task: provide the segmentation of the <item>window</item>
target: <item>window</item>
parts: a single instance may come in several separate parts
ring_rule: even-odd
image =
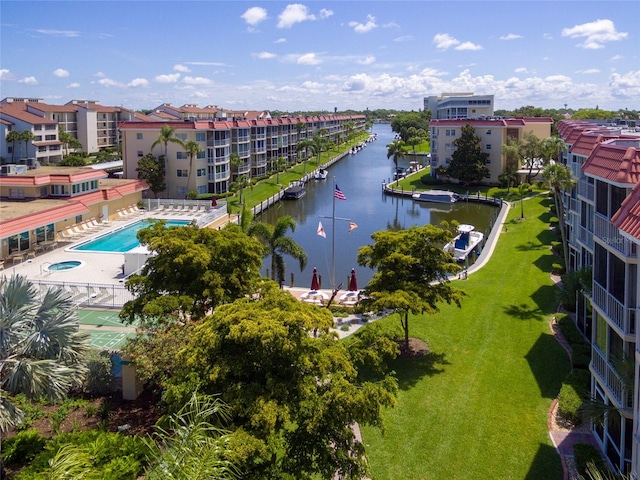
[[[491,129],[487,129],[489,130],[486,130],[486,134],[489,135],[491,135]]]
[[[142,140],[143,138],[143,134],[141,133],[137,133],[136,135],[136,139],[138,140]]]
[[[177,177],[188,177],[188,170],[186,169],[178,169],[176,172]]]
[[[142,157],[144,156],[143,151],[137,151],[137,155],[138,157]]]
[[[485,150],[491,150],[491,144],[486,144],[485,148],[487,149]]]
[[[9,190],[9,194],[10,198],[19,199],[24,199],[25,197],[25,190],[23,189],[10,188]]]
[[[184,160],[188,159],[188,156],[186,152],[184,152],[180,151],[176,153],[176,158],[179,160]]]
[[[187,192],[187,187],[177,187],[176,190],[176,194],[180,197],[186,196]]]
[[[176,132],[175,137],[183,141],[186,141],[187,139],[187,134],[185,133],[177,133]]]
[[[200,151],[199,153],[198,151],[196,158],[198,159],[202,159],[206,158],[206,151]]]
[[[196,141],[199,142],[205,142],[206,140],[206,134],[203,132],[196,132]]]
[[[197,169],[197,177],[201,177],[206,176],[206,168],[200,168],[202,169]]]

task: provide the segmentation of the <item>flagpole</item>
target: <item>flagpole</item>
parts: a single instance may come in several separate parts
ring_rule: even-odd
[[[335,189],[336,187],[335,176],[333,176],[333,183],[332,196],[333,200],[332,221],[332,258],[331,281],[331,286],[332,292],[335,288],[335,229],[335,206],[336,200]]]

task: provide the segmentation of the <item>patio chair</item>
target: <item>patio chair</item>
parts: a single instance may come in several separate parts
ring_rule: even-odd
[[[78,233],[75,232],[72,227],[66,227],[65,233],[69,239],[72,239],[79,236]]]

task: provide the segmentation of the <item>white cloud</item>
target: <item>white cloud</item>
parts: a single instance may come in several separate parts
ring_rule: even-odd
[[[367,22],[363,24],[355,21],[351,21],[347,24],[357,33],[366,33],[372,30],[378,26],[375,21],[375,17],[369,14],[367,17]]]
[[[320,10],[320,17],[321,19],[325,19],[333,15],[334,11],[330,10],[324,8]]]
[[[500,40],[513,40],[523,38],[521,35],[517,34],[509,33],[509,34],[499,37]]]
[[[316,20],[315,15],[311,14],[306,6],[301,4],[288,4],[280,14],[277,26],[279,28],[291,28],[294,24],[309,20]]]
[[[628,34],[625,32],[617,32],[612,21],[607,19],[599,19],[595,21],[575,26],[571,28],[564,28],[561,33],[563,37],[578,38],[584,38],[583,42],[576,45],[585,49],[596,49],[603,48],[605,42],[617,41],[626,38]]]
[[[392,40],[395,42],[403,42],[412,40],[414,37],[411,35],[406,35],[398,37],[397,37]]]
[[[454,48],[455,50],[462,51],[474,51],[481,50],[484,48],[481,46],[468,41],[462,43]]]
[[[102,72],[101,73],[100,71],[93,75],[96,77],[101,78],[107,77],[106,76],[106,74]]]
[[[518,73],[527,73],[527,71],[528,71],[526,67],[519,67],[513,70],[515,71],[513,72]]]
[[[269,52],[263,51],[264,52],[252,53],[253,58],[264,59],[272,59],[277,57],[277,55],[273,53]]]
[[[634,97],[638,98],[640,95],[640,70],[636,71],[632,71],[622,75],[615,73],[610,76],[609,81],[609,86],[611,87],[613,95],[625,97]]]
[[[187,67],[181,64],[176,64],[175,66],[174,64],[173,70],[178,72],[187,73],[191,72],[191,70]]]
[[[132,87],[148,87],[149,85],[149,81],[144,78],[136,78],[129,82],[127,86]]]
[[[287,42],[286,38],[281,38],[283,37],[279,38],[275,41],[273,42],[276,44],[286,43]]]
[[[594,68],[589,68],[591,69],[580,70],[576,71],[576,73],[589,74],[593,74],[600,73],[601,71],[600,69]]]
[[[308,53],[299,56],[296,63],[302,65],[316,65],[322,63],[322,60],[318,59],[315,54],[316,53]]]
[[[41,34],[54,36],[59,37],[66,37],[71,38],[80,36],[80,32],[76,31],[64,30],[42,29],[37,29],[36,31]]]
[[[259,7],[251,7],[244,12],[241,17],[248,25],[254,26],[258,24],[267,18],[267,12],[265,8]]]
[[[376,58],[373,56],[369,56],[357,61],[358,64],[363,65],[369,65],[375,62]]]
[[[76,82],[74,82],[70,84],[65,88],[79,88],[80,86],[80,84]]]
[[[54,69],[53,74],[54,76],[60,78],[68,77],[69,76],[69,72],[68,71],[64,69],[59,68],[55,70]]]
[[[117,82],[116,81],[109,78],[103,78],[97,82],[100,84],[106,87],[121,87],[122,85],[121,83]]]
[[[4,80],[11,79],[12,75],[11,75],[9,70],[7,69],[0,69],[0,80]]]
[[[553,39],[552,34],[548,33],[543,33],[543,39],[550,40],[552,40]]]
[[[223,63],[215,62],[193,61],[195,62],[184,62],[189,65],[204,66],[227,66]]]
[[[184,83],[190,85],[207,85],[211,83],[211,80],[207,78],[203,77],[194,77],[186,76],[182,79]]]
[[[444,34],[439,33],[434,36],[432,43],[433,42],[438,49],[444,50],[457,45],[461,42],[448,34]]]
[[[178,81],[182,74],[178,73],[173,73],[175,74],[164,74],[158,75],[153,79],[157,82],[162,83],[174,83]]]
[[[33,76],[29,76],[21,79],[17,82],[27,85],[38,85],[38,83],[37,79]]]
[[[614,61],[618,61],[623,59],[624,57],[622,55],[616,54],[618,55],[615,55],[609,60]]]

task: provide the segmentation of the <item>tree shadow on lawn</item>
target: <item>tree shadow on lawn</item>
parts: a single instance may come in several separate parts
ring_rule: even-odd
[[[545,245],[541,243],[537,243],[532,241],[526,242],[528,243],[518,245],[515,247],[517,251],[523,252],[548,249],[550,247],[547,245]]]
[[[540,444],[538,450],[527,474],[524,480],[538,480],[542,478],[561,478],[563,473],[560,459],[555,448],[549,445]]]
[[[541,333],[537,340],[525,356],[525,358],[529,364],[531,371],[539,387],[542,397],[549,399],[556,398],[560,390],[563,380],[569,372],[570,368],[570,362],[568,356],[555,337],[550,333]]]
[[[426,376],[433,376],[437,374],[444,373],[445,369],[440,366],[450,365],[450,363],[446,358],[446,354],[430,351],[423,355],[406,358],[398,357],[389,363],[389,370],[394,371],[397,379],[399,388],[403,390],[408,390],[414,387],[420,380]]]
[[[556,296],[556,287],[549,285],[542,285],[530,297],[534,302],[534,306],[526,303],[514,304],[504,306],[503,309],[506,314],[520,320],[544,320],[546,317],[554,312],[557,305]]]

